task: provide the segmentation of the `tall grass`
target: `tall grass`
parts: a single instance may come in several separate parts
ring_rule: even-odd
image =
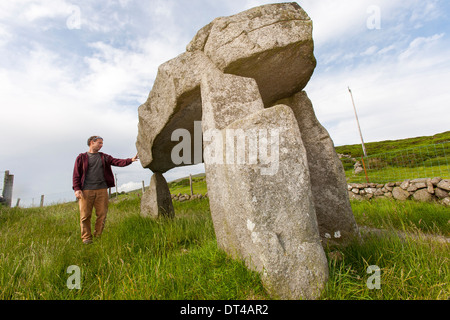
[[[188,204],[175,203],[177,217],[173,220],[151,220],[139,216],[139,199],[135,197],[111,204],[104,234],[91,245],[83,245],[79,237],[78,210],[76,204],[59,205],[40,209],[2,209],[0,216],[0,299],[227,299],[246,299],[267,297],[257,274],[247,270],[241,262],[232,260],[217,248],[207,200],[193,201]],[[77,265],[81,271],[81,290],[68,290],[66,283],[68,278],[67,267]]]
[[[207,198],[188,202],[174,202],[176,219],[153,220],[139,216],[139,198],[135,195],[126,195],[111,203],[104,234],[91,245],[83,245],[80,239],[78,207],[75,203],[57,205],[43,208],[21,209],[0,209],[0,299],[77,299],[90,300],[113,299],[196,299],[272,299],[264,290],[258,274],[248,270],[242,262],[233,260],[217,247]],[[387,229],[387,233],[365,233],[364,242],[352,244],[344,248],[326,248],[329,263],[330,277],[321,299],[448,299],[450,295],[450,280],[448,243],[438,242],[432,239],[417,237],[424,232],[431,232],[438,235],[448,235],[449,208],[412,202],[374,201],[352,203],[356,219],[360,225]],[[366,271],[369,265],[378,265],[381,269],[381,290],[371,290],[365,285],[369,276]],[[68,290],[66,283],[68,278],[67,267],[77,265],[81,271],[81,290]],[[397,228],[412,235],[399,237],[395,232]]]
[[[411,201],[398,201],[390,199],[377,199],[369,201],[352,201],[352,207],[357,223],[361,228],[363,242],[355,242],[344,248],[327,250],[330,274],[330,278],[323,296],[324,299],[358,299],[371,300],[375,299],[394,300],[419,299],[439,299],[448,300],[450,296],[450,255],[448,238],[450,227],[450,209],[441,205]],[[370,276],[367,272],[368,266],[377,265],[381,270],[381,290],[369,289],[366,283]],[[380,232],[374,232],[372,228],[376,228]]]
[[[375,234],[365,236],[363,244],[353,244],[341,250],[342,260],[329,259],[330,280],[323,295],[323,299],[351,300],[408,300],[412,299],[429,300],[448,300],[450,296],[449,251],[447,244],[431,241],[417,241],[415,237],[400,238],[394,234],[380,236]],[[380,289],[369,289],[367,282],[370,276],[367,272],[368,267],[376,264],[380,269]]]
[[[430,203],[411,201],[398,201],[391,199],[385,199],[382,198],[369,201],[355,201],[351,203],[356,221],[360,225],[376,228],[389,229],[396,229],[414,233],[416,231],[450,237],[450,208],[434,203]]]

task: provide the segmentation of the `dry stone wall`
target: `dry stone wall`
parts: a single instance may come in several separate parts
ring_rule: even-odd
[[[203,195],[204,194],[192,194],[194,195],[186,194],[179,193],[177,194],[172,194],[171,196],[172,200],[182,202],[186,201],[191,200],[199,199],[208,198],[208,197],[207,193]]]
[[[349,198],[352,199],[362,200],[382,197],[389,198],[393,198],[399,200],[404,200],[411,199],[428,202],[435,201],[444,205],[450,206],[450,179],[443,179],[439,177],[433,178],[423,178],[410,180],[406,180],[399,182],[391,182],[383,184],[371,183],[349,183],[347,187],[348,189]]]
[[[390,198],[400,200],[413,200],[430,202],[434,201],[443,205],[450,206],[450,179],[443,179],[439,177],[433,178],[425,178],[401,181],[402,182],[391,182],[383,184],[371,183],[349,183],[347,186],[349,198],[359,200],[369,200],[375,198]],[[178,193],[180,194],[171,194],[172,200],[181,202],[189,200],[207,198],[209,194],[197,194],[191,195]]]

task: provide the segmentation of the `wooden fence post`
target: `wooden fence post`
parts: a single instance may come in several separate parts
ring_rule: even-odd
[[[192,180],[192,176],[190,173],[189,177],[190,187],[190,194],[192,197],[193,193],[193,189]]]
[[[44,205],[44,195],[41,195],[40,206],[41,207],[45,206]]]

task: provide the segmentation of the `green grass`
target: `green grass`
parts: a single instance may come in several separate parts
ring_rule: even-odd
[[[62,204],[43,208],[21,209],[0,208],[0,299],[82,299],[89,300],[112,299],[195,299],[262,299],[271,299],[264,289],[258,274],[247,269],[242,262],[232,260],[217,247],[207,199],[184,202],[174,202],[176,218],[172,220],[163,219],[157,221],[139,216],[139,199],[136,194],[129,194],[111,202],[104,234],[91,245],[82,245],[80,238],[78,209],[76,203]],[[384,228],[389,233],[365,235],[363,243],[354,243],[339,250],[342,259],[331,259],[337,248],[325,248],[329,258],[330,279],[321,298],[329,300],[342,299],[448,299],[450,295],[449,244],[418,237],[424,232],[448,236],[450,213],[448,208],[426,203],[402,202],[381,199],[376,201],[352,203],[356,219],[359,224],[375,228]],[[369,276],[366,271],[369,265],[378,265],[381,269],[381,290],[369,290],[365,284]],[[69,290],[66,285],[68,277],[67,268],[72,265],[79,266],[81,271],[81,290]],[[396,236],[396,230],[413,234],[405,237]]]
[[[369,170],[368,173],[369,182],[374,183],[379,183],[383,184],[389,182],[400,182],[408,179],[421,178],[429,178],[440,177],[443,179],[450,179],[450,172],[441,170],[435,167],[410,168],[394,167],[387,167],[377,170]],[[366,183],[367,181],[366,177],[364,172],[354,175],[353,169],[347,169],[345,173],[348,183]]]
[[[173,194],[190,194],[190,185],[189,178],[184,178],[186,179],[180,179],[176,181],[170,182],[168,184],[172,195]],[[192,177],[192,181],[193,191],[194,194],[200,194],[205,195],[207,192],[206,180],[205,176],[200,176],[202,177]]]
[[[328,282],[324,299],[359,299],[370,300],[374,299],[395,300],[418,299],[439,299],[448,300],[450,296],[450,259],[449,242],[444,242],[450,234],[450,208],[436,204],[411,201],[398,201],[390,199],[376,199],[369,201],[352,201],[352,207],[357,223],[360,227],[364,239],[363,243],[354,243],[348,247],[339,249],[342,257],[341,262],[329,258],[329,267],[332,280]],[[374,265],[381,267],[381,290],[370,290],[365,283],[370,275],[366,274],[367,267]],[[372,228],[380,229],[374,233]]]
[[[176,219],[155,221],[139,216],[139,199],[130,195],[123,200],[110,205],[105,234],[91,245],[82,245],[79,236],[78,210],[76,204],[59,205],[40,209],[2,209],[0,216],[0,299],[7,299],[246,299],[266,296],[257,274],[248,271],[242,263],[230,259],[222,252],[217,249],[207,200],[193,201],[188,204],[174,203],[177,214]],[[80,266],[82,290],[68,290],[66,283],[69,276],[66,271],[70,265]]]
[[[353,201],[352,206],[357,224],[374,228],[402,230],[413,233],[417,231],[430,234],[450,237],[450,208],[438,204],[412,201],[398,201],[391,199],[374,199],[370,201]]]
[[[342,260],[329,259],[329,266],[330,278],[322,299],[346,300],[448,300],[450,296],[449,253],[448,244],[429,241],[418,241],[409,237],[403,240],[393,234],[389,236],[368,235],[364,239],[364,244],[355,244],[341,250]],[[370,265],[377,265],[381,270],[381,285],[379,290],[375,289],[370,290],[366,284],[369,277],[367,270]]]
[[[381,183],[401,181],[408,179],[440,177],[444,179],[450,178],[450,131],[431,136],[413,138],[391,141],[384,141],[367,143],[366,146],[368,157],[364,157],[364,163],[367,173],[370,182]],[[341,159],[343,164],[346,176],[349,183],[359,183],[366,182],[366,177],[364,171],[356,175],[353,172],[355,161],[345,157]],[[362,151],[361,144],[356,145],[349,145],[336,147],[336,153],[349,155],[355,159],[361,162]]]

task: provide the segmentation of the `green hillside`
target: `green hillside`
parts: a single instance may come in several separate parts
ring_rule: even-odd
[[[171,194],[175,194],[176,195],[180,193],[183,194],[190,194],[190,186],[189,177],[186,177],[172,181],[168,183]],[[205,174],[199,174],[192,177],[193,194],[200,194],[204,195],[207,191],[206,184],[206,179]]]
[[[367,143],[365,144],[367,153],[363,163],[361,159],[363,153],[361,144],[349,145],[336,147],[337,153],[343,155],[341,158],[348,182],[362,183],[367,181],[381,183],[399,181],[408,179],[440,177],[445,178],[450,178],[450,131],[431,136],[427,136],[396,140],[391,140]],[[367,179],[361,167],[359,172],[355,172],[355,165],[357,161],[364,165],[367,173]]]
[[[368,156],[394,151],[402,149],[406,149],[428,145],[446,142],[450,142],[450,130],[442,133],[436,134],[432,136],[426,136],[411,138],[396,140],[388,140],[384,141],[374,142],[365,143],[365,145]],[[355,158],[363,156],[361,144],[356,144],[352,145],[348,145],[338,146],[335,148],[337,153],[342,154],[350,155]]]

